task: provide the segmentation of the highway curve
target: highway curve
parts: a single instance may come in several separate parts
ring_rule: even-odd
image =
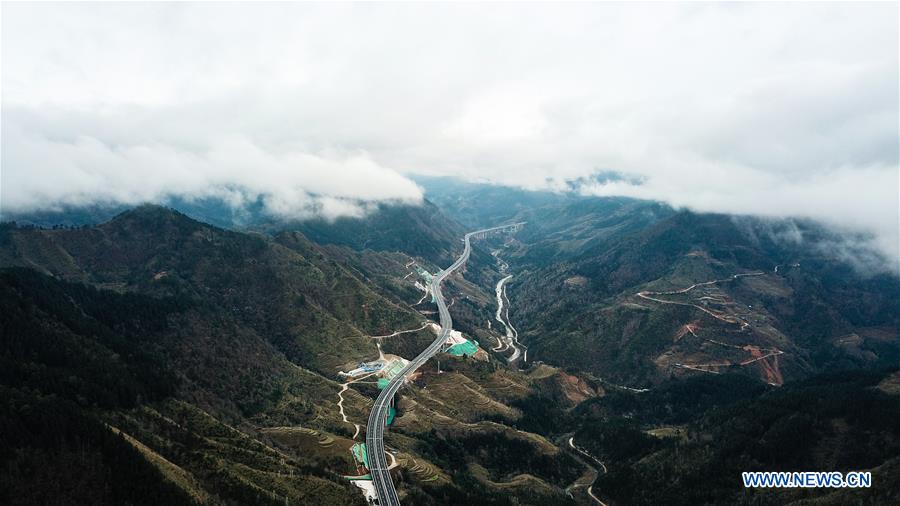
[[[406,365],[404,369],[391,380],[378,396],[369,417],[366,432],[366,444],[370,472],[378,500],[379,506],[399,506],[400,502],[390,474],[385,452],[383,438],[388,411],[395,394],[405,382],[406,378],[440,350],[452,329],[452,320],[441,292],[441,284],[444,279],[467,261],[471,251],[470,238],[475,235],[512,227],[522,224],[512,224],[484,229],[467,233],[464,238],[465,246],[463,253],[450,267],[438,273],[432,278],[431,287],[439,312],[441,329],[437,338],[421,353]]]

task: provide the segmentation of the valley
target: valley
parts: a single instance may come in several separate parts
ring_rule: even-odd
[[[900,2],[380,2],[2,2],[0,8],[0,314],[0,506],[900,506],[900,56]]]
[[[494,227],[467,233],[464,237],[465,248],[462,254],[451,266],[438,272],[431,280],[430,287],[439,312],[441,329],[437,338],[429,346],[392,378],[376,399],[367,427],[366,436],[367,449],[371,460],[369,468],[376,491],[379,505],[396,505],[400,504],[385,458],[383,430],[387,424],[388,410],[398,389],[405,383],[407,376],[413,373],[443,347],[452,329],[452,320],[441,290],[441,283],[468,260],[471,250],[470,238],[482,236],[508,228],[514,230],[522,224]]]
[[[728,451],[738,451],[741,470],[775,467],[831,455],[842,469],[896,467],[894,429],[854,419],[860,401],[884,413],[896,409],[897,397],[888,386],[899,360],[894,278],[835,276],[841,267],[779,243],[749,242],[730,220],[666,211],[649,203],[534,196],[544,207],[504,215],[514,229],[468,232],[434,206],[415,220],[432,243],[428,249],[382,236],[376,241],[354,242],[319,223],[315,242],[297,230],[238,231],[215,228],[172,210],[145,205],[89,227],[47,229],[5,224],[0,233],[6,335],[44,336],[42,341],[6,341],[5,421],[17,427],[6,462],[47,464],[39,455],[67,455],[71,443],[52,443],[40,451],[28,441],[53,441],[40,425],[24,421],[22,407],[56,396],[65,399],[70,426],[98,435],[96,423],[123,439],[92,454],[94,474],[110,464],[113,454],[132,447],[131,461],[149,463],[140,478],[169,503],[360,504],[377,499],[380,504],[641,504],[733,501],[742,494],[725,474],[738,472]],[[682,458],[716,485],[704,492],[688,484],[671,485],[661,473],[682,474]],[[752,500],[767,504],[801,501],[797,495],[754,492]],[[763,432],[748,439],[728,420],[752,420]],[[62,361],[43,343],[65,343],[74,361]],[[814,436],[794,442],[796,457],[785,454],[798,425]],[[628,485],[639,479],[666,490],[661,497]],[[844,452],[849,440],[863,445],[869,457]],[[825,504],[853,496],[828,492],[815,495]],[[840,401],[824,406],[814,401],[837,391]],[[480,213],[470,207],[466,212],[477,230]],[[61,472],[44,482],[74,479]],[[408,218],[418,210],[390,211]]]

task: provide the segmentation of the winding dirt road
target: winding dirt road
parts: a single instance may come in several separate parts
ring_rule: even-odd
[[[742,330],[750,325],[741,318],[710,310],[694,303],[668,300],[656,298],[652,296],[685,294],[700,286],[706,286],[724,282],[730,282],[742,277],[758,276],[766,274],[763,272],[756,272],[752,273],[735,274],[728,278],[697,283],[682,289],[670,291],[642,291],[635,294],[641,298],[659,303],[687,306],[696,308],[714,318],[727,323],[740,325]]]
[[[691,364],[675,363],[674,367],[713,374],[720,374],[717,368],[737,365],[742,367],[758,362],[768,383],[772,385],[780,385],[783,381],[778,364],[778,356],[785,353],[777,348],[762,348],[752,345],[738,346],[707,338],[709,342],[723,346],[740,349],[749,352],[752,358],[736,363],[727,362],[721,363],[695,363]],[[688,293],[698,287],[733,281],[742,277],[761,276],[765,272],[758,272],[735,274],[728,278],[696,283],[682,289],[669,291],[642,291],[636,294],[640,298],[664,304],[672,304],[693,307],[723,322],[740,325],[742,330],[750,326],[748,322],[739,317],[713,311],[694,303],[661,299],[655,296],[676,295]],[[698,300],[709,300],[720,304],[726,301],[721,297],[702,296]],[[684,326],[693,336],[698,337],[692,324]],[[767,358],[773,358],[773,364],[768,363]]]

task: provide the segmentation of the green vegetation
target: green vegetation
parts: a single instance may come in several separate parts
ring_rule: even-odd
[[[721,375],[701,375],[674,381],[667,381],[646,392],[637,394],[619,389],[610,389],[604,397],[589,400],[579,405],[573,412],[574,416],[600,420],[612,417],[627,417],[639,420],[644,424],[661,425],[679,425],[695,418],[698,413],[703,413],[715,408],[752,399],[772,389],[759,381],[742,375],[725,374]]]
[[[4,329],[2,385],[24,399],[48,399],[49,407],[67,398],[74,416],[97,429],[148,470],[135,479],[157,491],[145,497],[163,497],[169,491],[188,502],[244,504],[361,504],[363,495],[341,477],[356,470],[350,453],[352,426],[342,421],[336,409],[338,384],[329,378],[339,366],[376,356],[371,336],[420,327],[423,319],[406,305],[419,299],[400,287],[409,257],[396,253],[351,250],[313,243],[297,232],[284,232],[274,238],[219,230],[158,207],[141,207],[96,227],[48,230],[5,225],[0,236],[0,265],[29,266],[0,270],[0,299]],[[419,409],[401,399],[391,437],[401,438],[401,490],[427,504],[458,496],[483,504],[557,503],[568,480],[582,470],[564,454],[550,455],[551,445],[534,434],[514,438],[511,454],[481,455],[468,445],[453,443],[455,458],[465,458],[466,468],[448,472],[423,459],[418,449],[428,434],[408,431],[410,416],[427,406],[436,420],[452,420],[464,406],[473,421],[493,412],[510,421],[517,415],[505,402],[520,397],[530,388],[528,380],[495,364],[460,360],[447,368],[468,371],[476,380],[449,372],[435,378],[460,380],[441,386],[437,381],[408,398],[424,402]],[[31,441],[45,434],[22,434],[16,470],[4,474],[21,481],[25,461],[55,469],[50,460],[67,463],[68,446],[60,445],[47,455]],[[116,450],[96,437],[78,436],[92,469],[97,483],[103,483]],[[375,385],[356,384],[345,394],[347,415],[356,423],[364,422]],[[434,337],[425,330],[384,339],[384,349],[412,356]],[[467,299],[491,301],[479,287],[460,278],[449,289],[465,308]],[[78,504],[80,495],[59,490],[72,480],[64,472],[44,483],[52,493]],[[507,475],[499,467],[520,453],[536,455],[529,466]],[[494,423],[485,434],[502,448],[514,430]],[[490,312],[486,304],[472,306],[471,326]],[[88,496],[84,501],[113,502],[120,496]],[[465,441],[465,433],[447,433],[448,441]],[[475,258],[494,261],[482,251]],[[17,424],[14,414],[3,418]],[[490,277],[490,265],[481,270]]]
[[[741,471],[850,470],[873,470],[874,489],[854,491],[844,496],[846,501],[863,504],[889,504],[900,498],[900,481],[894,471],[900,451],[900,428],[896,423],[900,410],[900,398],[873,388],[885,377],[884,373],[844,372],[838,375],[820,376],[759,395],[754,399],[700,412],[689,422],[686,439],[656,439],[641,432],[635,422],[609,422],[599,427],[589,425],[576,436],[579,444],[608,459],[609,473],[600,477],[596,488],[615,501],[630,504],[704,504],[709,503],[782,504],[803,500],[829,501],[829,494],[846,494],[832,490],[781,491],[745,490],[740,479]]]
[[[530,476],[539,476],[563,488],[577,478],[583,469],[581,465],[567,454],[560,452],[546,453],[525,439],[511,437],[504,432],[475,430],[462,434],[455,434],[433,431],[421,439],[417,451],[449,473],[457,487],[444,487],[436,489],[427,485],[411,488],[415,497],[418,488],[433,498],[429,501],[422,496],[423,504],[449,504],[443,501],[462,501],[474,504],[491,504],[502,505],[525,504],[537,505],[550,504],[574,504],[567,496],[537,479],[521,479]],[[473,472],[473,464],[480,471]]]
[[[11,505],[77,504],[90,505],[156,505],[161,504],[184,505],[196,504],[189,494],[164,478],[163,474],[128,442],[93,417],[86,415],[75,402],[52,395],[43,395],[32,390],[22,390],[0,386],[0,494],[0,503]]]
[[[193,504],[192,497],[167,480],[139,451],[90,413],[97,409],[126,409],[173,394],[178,382],[165,363],[154,334],[166,327],[167,316],[183,309],[175,299],[160,300],[134,294],[120,295],[77,284],[64,283],[25,269],[2,269],[0,275],[0,400],[0,502],[7,504],[56,504],[63,499],[69,504]]]
[[[97,227],[75,230],[5,229],[8,239],[0,248],[0,261],[6,264],[36,267],[47,273],[100,286],[195,301],[203,307],[215,306],[245,327],[270,341],[292,360],[328,374],[346,363],[371,358],[370,344],[362,333],[376,334],[407,325],[411,328],[422,319],[379,295],[352,271],[328,257],[327,252],[298,234],[286,233],[275,241],[256,235],[227,231],[201,224],[175,212],[152,206],[145,206],[122,214],[112,221]]]
[[[324,244],[334,244],[348,247],[358,250],[397,251],[421,258],[438,265],[449,265],[454,260],[459,240],[465,232],[458,224],[448,219],[432,204],[426,201],[422,206],[380,205],[375,212],[363,218],[340,218],[334,221],[314,219],[277,227],[288,227],[301,232],[312,240]]]
[[[564,490],[591,482],[597,464],[567,446],[570,437],[609,469],[597,479],[593,492],[614,504],[888,504],[898,499],[898,373],[864,372],[900,363],[897,279],[889,276],[861,276],[821,255],[773,239],[773,235],[731,218],[683,213],[632,200],[541,197],[532,205],[515,207],[504,216],[530,222],[514,239],[492,238],[477,243],[463,276],[452,276],[444,289],[457,328],[489,349],[495,342],[493,288],[499,274],[490,249],[501,248],[514,276],[509,287],[511,317],[530,353],[525,372],[510,368],[498,355],[485,362],[441,355],[441,373],[431,361],[400,395],[387,443],[396,453],[396,481],[405,504],[557,505],[588,501],[583,488]],[[362,494],[342,477],[358,472],[351,452],[355,424],[364,424],[377,389],[376,377],[353,384],[344,392],[346,423],[337,410],[338,370],[378,356],[373,336],[420,328],[424,317],[410,306],[421,297],[405,278],[415,260],[431,271],[446,265],[460,246],[461,231],[429,204],[422,208],[383,208],[366,220],[265,227],[273,236],[221,230],[159,207],[143,206],[96,227],[44,229],[3,224],[0,231],[0,502],[14,504],[363,504]],[[739,481],[741,470],[873,470],[875,487],[872,491],[745,491]],[[718,319],[692,305],[663,304],[634,296],[640,290],[663,292],[759,269],[766,274],[664,296],[747,321],[745,326]],[[435,337],[429,328],[381,339],[383,352],[412,358]],[[493,205],[464,197],[458,209],[480,209],[478,220],[488,220]],[[733,364],[705,373],[677,366],[728,360]],[[784,353],[740,365],[772,348]],[[798,263],[803,267],[772,272],[775,264]],[[783,379],[782,388],[759,382]]]
[[[4,337],[0,343],[0,381],[11,387],[55,394],[85,406],[102,408],[131,407],[144,400],[158,399],[173,394],[175,386],[175,376],[168,370],[153,334],[166,327],[166,316],[180,310],[180,304],[173,299],[160,300],[133,294],[124,295],[101,291],[79,284],[63,283],[26,269],[2,269],[0,273],[0,324]]]
[[[221,349],[216,345],[202,347],[178,334],[186,329],[215,326],[232,353],[254,346],[253,339],[228,343],[228,325],[220,322],[224,315],[172,297],[156,298],[134,293],[123,294],[54,279],[27,269],[1,269],[0,274],[0,327],[3,331],[0,352],[0,388],[3,400],[0,422],[3,452],[0,456],[0,492],[5,504],[44,504],[62,501],[68,504],[187,504],[192,502],[275,504],[315,497],[319,503],[346,504],[362,499],[334,475],[311,461],[281,453],[245,433],[239,432],[192,404],[170,400],[174,395],[184,395],[228,417],[247,416],[248,412],[271,408],[285,397],[313,393],[315,389],[298,391],[293,386],[308,379],[289,380],[288,371],[278,371],[279,362],[269,362],[266,370],[231,360],[223,372],[203,374],[204,366],[215,372]],[[265,384],[279,377],[286,390],[267,394]],[[183,369],[176,366],[195,361],[196,365]],[[292,417],[303,416],[303,412],[294,408]],[[259,394],[268,396],[260,406]]]
[[[895,275],[862,273],[808,245],[831,240],[827,232],[810,223],[786,224],[681,212],[610,240],[597,228],[591,246],[569,256],[543,258],[541,242],[521,242],[508,257],[512,269],[524,269],[509,284],[511,319],[520,323],[520,339],[529,346],[530,356],[561,366],[572,366],[618,383],[643,387],[686,372],[673,369],[675,363],[717,363],[746,360],[726,347],[709,346],[707,338],[743,347],[776,348],[786,353],[779,358],[780,372],[785,379],[797,379],[834,368],[876,368],[900,364],[900,317],[895,309],[900,305],[900,280]],[[762,272],[763,276],[720,283],[708,289],[716,296],[702,303],[747,321],[747,328],[717,320],[693,306],[661,304],[634,296],[641,290],[678,290],[699,282],[728,278],[735,273]],[[807,242],[801,244],[780,239],[790,226],[800,226]],[[565,235],[569,230],[552,219],[542,224],[529,222],[527,229],[544,226]],[[773,381],[758,363],[739,372]],[[698,330],[682,340],[676,334],[691,322]],[[701,303],[686,294],[669,296],[681,302]],[[558,212],[580,215],[579,205],[569,205]],[[782,265],[782,270],[775,274],[775,265]]]

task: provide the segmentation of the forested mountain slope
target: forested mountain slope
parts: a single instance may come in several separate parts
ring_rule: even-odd
[[[822,246],[831,239],[827,231],[812,224],[776,222],[680,212],[619,238],[586,250],[572,258],[540,266],[515,261],[542,245],[522,244],[508,253],[512,267],[522,269],[508,289],[517,302],[512,308],[513,317],[522,324],[524,340],[530,345],[535,357],[560,365],[568,365],[622,381],[645,385],[673,374],[718,373],[730,368],[776,383],[832,368],[880,367],[900,362],[900,320],[895,308],[900,307],[900,280],[890,272],[866,272],[847,264]]]
[[[270,214],[261,202],[254,202],[237,208],[224,201],[212,198],[191,200],[171,198],[164,205],[199,222],[230,230],[263,233],[274,236],[282,232],[297,231],[320,244],[334,244],[361,250],[400,252],[441,265],[452,263],[452,256],[464,232],[460,225],[427,200],[418,205],[410,204],[378,204],[367,210],[365,216],[330,219],[312,216],[298,220]],[[37,211],[25,213],[2,213],[0,221],[17,223],[21,226],[36,226],[41,228],[94,226],[106,223],[121,214],[130,211],[131,207],[122,205],[94,205],[79,207],[68,207],[55,211]]]
[[[295,230],[271,236],[230,231],[203,224],[169,209],[143,205],[95,227],[44,229],[6,224],[0,231],[4,313],[2,386],[9,394],[2,421],[15,441],[2,459],[3,493],[23,504],[41,503],[39,488],[72,504],[115,504],[143,486],[148,500],[235,504],[354,504],[364,497],[342,475],[359,473],[350,451],[377,393],[373,381],[342,385],[337,373],[389,352],[412,358],[434,335],[423,323],[431,305],[413,285],[417,265],[435,271],[438,265],[400,253],[314,243]],[[441,355],[441,372],[431,363],[401,395],[388,443],[395,451],[401,493],[415,504],[442,504],[449,500],[487,504],[560,504],[568,500],[562,490],[582,475],[583,467],[544,436],[514,429],[523,414],[518,405],[563,376],[552,368],[534,376],[511,370],[487,354],[478,360]],[[455,275],[446,290],[462,328],[475,331],[490,315],[488,290],[471,279],[492,277],[493,257],[478,248],[465,274]],[[138,481],[132,488],[93,490],[91,484],[105,483],[113,476]],[[49,471],[34,481],[22,478],[41,466]],[[91,454],[74,465],[69,461],[80,449]],[[51,418],[67,424],[66,432],[53,429]],[[376,342],[372,336],[408,331]]]

